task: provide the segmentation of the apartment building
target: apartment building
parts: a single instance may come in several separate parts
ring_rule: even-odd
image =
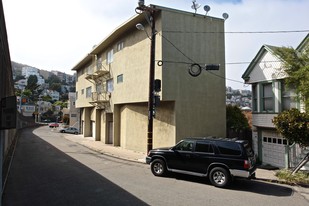
[[[155,52],[155,79],[161,80],[160,104],[156,108],[155,117],[153,125],[153,147],[171,146],[183,138],[191,136],[197,137],[210,136],[225,136],[226,127],[225,84],[225,54],[224,31],[224,20],[219,18],[205,16],[158,6],[152,5],[157,10],[155,14],[156,37]],[[81,109],[81,118],[80,125],[83,136],[88,137],[92,136],[95,140],[133,150],[145,152],[147,147],[148,102],[150,51],[151,41],[147,35],[152,31],[143,13],[134,16],[117,28],[83,58],[71,69],[77,72],[76,87],[76,107]],[[207,64],[220,64],[219,70],[213,71],[203,71],[198,77],[193,77],[188,73],[188,69],[192,63],[197,63],[203,66]],[[135,28],[138,23],[144,24],[145,31],[140,31]]]
[[[69,92],[68,97],[69,98],[68,102],[68,106],[70,122],[69,124],[70,126],[78,128],[80,131],[79,125],[80,127],[79,123],[80,113],[80,109],[76,108],[76,93],[74,92]]]
[[[28,81],[28,79],[31,75],[36,76],[37,76],[37,84],[40,85],[44,84],[45,83],[45,79],[39,74],[39,70],[33,67],[30,67],[26,66],[28,67],[23,67],[22,70],[22,74]]]

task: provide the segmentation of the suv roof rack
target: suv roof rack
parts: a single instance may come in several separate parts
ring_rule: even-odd
[[[189,137],[184,139],[204,140],[202,139],[207,140],[221,141],[219,140],[224,141],[228,141],[240,143],[244,143],[247,144],[248,142],[248,140],[242,140],[236,137],[237,138],[232,138],[220,137],[212,136],[209,136],[205,137]]]

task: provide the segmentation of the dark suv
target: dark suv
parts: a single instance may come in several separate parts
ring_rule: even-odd
[[[225,187],[230,183],[233,177],[251,178],[256,176],[255,175],[256,166],[255,165],[256,161],[254,153],[247,141],[243,140],[227,139],[209,137],[205,138],[188,138],[181,141],[171,148],[161,148],[150,150],[146,159],[146,163],[151,165],[151,171],[156,176],[165,176],[169,172],[174,172],[198,176],[208,176],[212,184],[217,187]]]

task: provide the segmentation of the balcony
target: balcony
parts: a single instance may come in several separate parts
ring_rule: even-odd
[[[101,77],[108,75],[109,75],[109,69],[103,66],[102,62],[101,64],[96,65],[92,65],[88,70],[86,77],[87,80],[92,80],[96,81],[97,80]]]
[[[108,93],[102,93],[92,92],[92,97],[91,95],[92,101],[90,102],[89,103],[95,106],[99,109],[106,109],[109,105],[110,98],[110,94]]]

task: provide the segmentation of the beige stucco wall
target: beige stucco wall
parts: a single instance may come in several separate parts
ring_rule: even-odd
[[[88,107],[92,107],[92,105],[88,102],[91,102],[92,99],[90,98],[86,98],[86,88],[90,87],[91,86],[93,93],[95,90],[95,88],[93,83],[86,79],[87,73],[86,68],[80,69],[82,70],[77,71],[77,75],[76,90],[77,94],[76,103],[76,108]],[[84,92],[82,95],[82,90],[84,90]]]
[[[128,32],[129,34],[125,40],[124,45],[125,45],[124,49],[114,54],[114,61],[112,64],[112,70],[114,82],[114,92],[112,96],[112,100],[114,104],[118,104],[139,102],[143,102],[148,101],[149,70],[150,60],[150,41],[147,37],[145,33],[134,28],[133,30]],[[123,75],[123,83],[117,83],[117,75]],[[159,53],[161,47],[157,43],[157,53]],[[145,29],[149,31],[148,27]]]
[[[163,12],[162,17],[163,27],[162,25],[163,36],[173,43],[174,46],[163,39],[162,52],[163,58],[175,62],[179,62],[198,63],[203,66],[203,64],[220,64],[220,71],[211,71],[211,73],[203,70],[200,76],[194,78],[188,74],[189,65],[181,63],[168,63],[163,65],[162,72],[162,100],[175,100],[176,132],[176,141],[189,136],[206,136],[210,135],[217,136],[225,136],[226,126],[225,118],[226,113],[225,106],[225,60],[224,29],[224,20],[215,18],[198,16],[194,17],[190,14],[185,15],[181,13],[173,12]],[[169,31],[183,31],[181,32],[167,32]],[[177,51],[178,48],[182,52]]]
[[[121,127],[120,142],[122,147],[128,148],[136,151],[147,152],[147,143],[148,109],[147,104],[143,103],[139,104],[132,104],[122,105],[121,110]],[[171,146],[175,144],[175,119],[174,102],[165,102],[160,105],[157,109],[157,114],[154,120],[153,141],[153,148]]]
[[[99,140],[105,143],[106,143],[106,134],[107,136],[106,126],[107,122],[106,115],[104,112],[100,112],[100,117],[99,115],[100,120],[100,124],[98,126],[100,127],[99,136],[100,139]]]
[[[84,108],[83,108],[81,112],[81,120],[83,123],[83,127],[82,129],[84,138],[85,137],[90,137],[91,135],[91,125],[90,127],[91,121],[91,108],[86,108],[88,107]]]

